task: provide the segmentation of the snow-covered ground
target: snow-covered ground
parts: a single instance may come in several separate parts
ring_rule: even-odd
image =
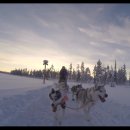
[[[41,79],[37,79],[24,77],[16,76],[5,74],[0,74],[0,126],[53,126],[53,114],[54,114],[51,109],[51,102],[48,95],[54,83],[58,82],[53,80],[54,81],[47,80],[45,85]],[[113,88],[106,85],[106,89],[109,96],[108,97],[106,102],[104,103],[99,102],[96,106],[95,105],[90,113],[92,118],[91,122],[87,122],[84,118],[82,110],[74,110],[67,108],[66,109],[65,116],[63,120],[63,126],[129,126],[130,124],[130,86],[121,86],[113,87]],[[69,99],[67,103],[68,106],[73,107],[77,107],[75,103],[71,100],[71,94],[69,94]],[[94,85],[87,84],[83,84],[84,89],[85,88],[89,87]],[[78,84],[76,83],[68,82],[69,86],[71,86],[74,84]]]

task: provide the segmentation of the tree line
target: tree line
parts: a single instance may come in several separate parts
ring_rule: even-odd
[[[67,70],[68,70],[68,80],[72,81],[83,82],[91,82],[95,84],[97,83],[101,83],[110,84],[112,86],[114,86],[114,84],[125,84],[127,80],[127,78],[126,74],[127,74],[126,70],[126,66],[125,64],[120,68],[117,70],[116,60],[114,67],[112,65],[111,67],[108,65],[105,67],[102,66],[102,63],[100,59],[99,59],[93,69],[93,71],[91,74],[90,68],[85,66],[84,62],[81,62],[81,64],[77,64],[77,66],[78,67],[74,68],[72,63],[70,63],[70,64]],[[16,75],[32,77],[37,78],[43,78],[43,73],[47,80],[48,79],[58,79],[59,77],[59,71],[57,71],[55,70],[53,65],[51,65],[51,67],[45,70],[32,70],[30,71],[26,69],[28,68],[20,69],[15,69],[10,72],[11,74]],[[92,75],[93,73],[93,77]]]
[[[116,59],[115,62],[114,68],[112,65],[110,68],[109,64],[107,67],[102,67],[102,62],[99,60],[98,59],[97,65],[94,66],[93,75],[94,73],[94,83],[100,82],[102,83],[109,84],[110,82],[111,87],[115,86],[116,83],[116,85],[121,84],[125,84],[127,80],[127,79],[126,65],[125,64],[117,70]]]

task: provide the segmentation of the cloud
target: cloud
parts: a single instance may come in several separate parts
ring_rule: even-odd
[[[96,64],[97,60],[100,59],[105,63],[108,64],[108,62],[112,64],[115,59],[119,60],[124,63],[128,61],[128,58],[130,46],[130,36],[129,38],[130,30],[130,19],[128,16],[124,16],[114,13],[114,15],[110,15],[116,6],[108,6],[104,4],[84,4],[86,5],[74,4],[69,5],[64,3],[62,6],[58,4],[52,5],[45,5],[35,4],[37,5],[24,6],[24,12],[21,5],[20,12],[10,8],[10,17],[4,17],[2,13],[0,13],[2,19],[0,21],[0,35],[0,52],[3,56],[1,57],[3,58],[5,54],[8,57],[12,60],[12,64],[17,64],[17,60],[21,65],[25,61],[24,65],[28,64],[28,65],[38,67],[42,68],[42,65],[37,65],[45,58],[49,59],[50,63],[55,62],[58,67],[61,63],[66,64],[72,63],[76,65],[78,63],[82,61],[89,65]],[[119,23],[115,24],[116,21],[119,21]],[[33,61],[36,60],[37,64]],[[108,21],[111,19],[111,22]]]
[[[94,24],[89,24],[89,27],[85,28],[78,27],[78,30],[87,37],[86,40],[88,40],[89,43],[91,47],[88,48],[92,51],[91,52],[89,58],[90,59],[95,59],[99,57],[102,60],[106,63],[113,64],[111,63],[115,60],[113,59],[117,59],[117,60],[120,65],[126,63],[129,65],[128,61],[128,57],[130,48],[130,40],[129,36],[130,32],[130,21],[129,17],[122,17],[122,20],[123,26],[116,25],[112,24],[108,24],[105,26],[101,26]]]

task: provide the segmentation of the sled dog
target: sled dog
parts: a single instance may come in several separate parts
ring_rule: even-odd
[[[54,112],[54,125],[62,125],[62,121],[65,113],[66,103],[67,99],[68,101],[67,92],[68,90],[67,89],[68,85],[66,88],[64,81],[62,84],[62,82],[58,84],[55,84],[55,88],[52,88],[50,93],[49,94],[50,99],[52,100],[52,105],[51,103],[53,114]]]
[[[76,97],[76,93],[77,94],[79,90],[83,88],[81,84],[76,85],[72,86],[71,90],[72,94],[72,100],[74,101]]]
[[[91,119],[89,113],[90,110],[92,106],[96,104],[96,102],[101,101],[101,102],[105,102],[107,97],[108,97],[108,93],[107,95],[105,87],[104,85],[96,85],[93,87],[87,88],[85,89],[83,88],[78,91],[76,95],[76,99],[79,104],[80,107],[84,109],[83,110],[85,113],[85,119],[88,121]]]

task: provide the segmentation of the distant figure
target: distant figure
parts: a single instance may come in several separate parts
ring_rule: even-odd
[[[67,85],[67,81],[68,75],[67,68],[66,70],[65,66],[62,66],[62,69],[60,70],[59,77],[59,83],[64,82],[65,82],[66,86]]]

